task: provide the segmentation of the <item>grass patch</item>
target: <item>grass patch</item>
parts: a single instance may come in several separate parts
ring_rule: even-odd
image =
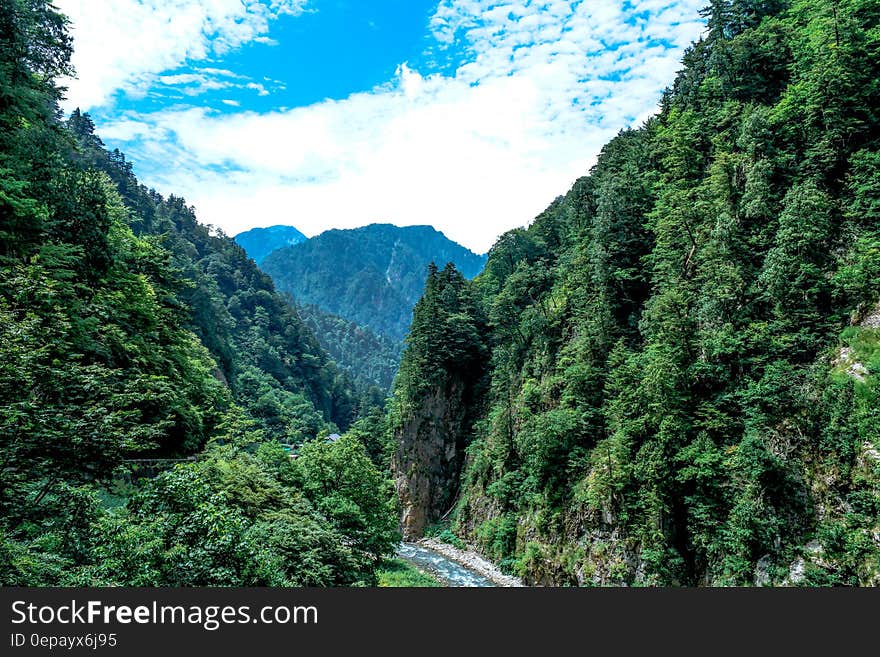
[[[860,327],[849,327],[842,332],[841,337],[843,343],[852,349],[851,359],[858,361],[867,367],[869,371],[876,372],[880,366],[880,329],[875,329]]]
[[[449,523],[440,521],[426,528],[424,535],[429,538],[433,538],[442,542],[453,546],[461,550],[465,550],[467,546],[451,529]]]
[[[441,587],[440,582],[404,560],[396,558],[387,561],[378,571],[378,587]]]

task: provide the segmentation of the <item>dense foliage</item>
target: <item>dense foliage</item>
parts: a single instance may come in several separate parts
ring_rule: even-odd
[[[313,436],[326,420],[344,429],[354,417],[356,401],[354,389],[348,376],[333,365],[314,337],[282,295],[276,292],[271,279],[259,270],[236,243],[218,231],[197,222],[193,208],[174,195],[166,199],[136,182],[131,165],[119,151],[107,152],[96,135],[90,118],[75,111],[67,124],[77,139],[77,152],[71,156],[81,168],[103,172],[113,181],[130,213],[129,222],[135,234],[159,241],[163,250],[171,253],[169,264],[180,285],[176,295],[186,323],[212,355],[218,366],[217,376],[229,386],[236,398],[261,420],[271,436],[295,442]],[[288,429],[293,425],[302,425],[304,429]]]
[[[454,263],[466,277],[471,278],[481,271],[486,257],[474,254],[429,226],[398,227],[386,224],[374,224],[360,228],[348,230],[329,230],[302,243],[276,250],[264,259],[261,266],[272,278],[279,289],[290,293],[300,304],[316,306],[320,309],[370,329],[398,343],[405,336],[411,322],[413,307],[424,290],[426,268],[430,262]]]
[[[877,346],[880,336],[880,4],[876,0],[712,0],[706,11],[710,31],[685,54],[684,68],[662,101],[660,114],[638,129],[625,131],[605,146],[594,169],[526,229],[507,233],[492,249],[484,272],[471,285],[489,319],[490,390],[478,405],[455,523],[456,531],[532,582],[563,584],[880,584],[880,375]],[[430,381],[434,392],[412,385],[398,385],[394,407],[421,413],[455,361],[444,351],[421,354],[406,352],[399,381]],[[440,322],[413,326],[410,343],[458,338],[459,327]],[[474,335],[465,348],[478,350],[483,338]]]
[[[357,390],[366,395],[376,403],[383,403],[399,367],[403,345],[370,329],[326,312],[315,306],[299,306],[298,311],[303,321],[317,338],[320,344],[340,368],[349,373]]]
[[[478,416],[487,378],[485,374],[489,354],[483,340],[489,329],[473,289],[450,262],[442,271],[432,263],[429,267],[425,293],[415,306],[411,331],[407,338],[401,367],[395,382],[386,425],[392,445],[391,464],[401,505],[401,529],[405,538],[417,538],[428,526],[450,512],[459,494],[458,482],[472,425]]]
[[[308,238],[293,226],[277,225],[264,228],[254,228],[236,235],[234,239],[258,265],[269,253],[280,248],[302,242]]]
[[[432,588],[441,586],[440,582],[434,577],[422,571],[403,559],[393,559],[383,566],[378,575],[378,586],[396,588],[428,587]]]
[[[70,43],[64,18],[45,0],[0,0],[0,533],[0,583],[34,585],[88,583],[172,585],[227,584],[332,584],[373,582],[376,565],[390,552],[396,539],[390,490],[360,438],[350,436],[331,444],[314,438],[349,426],[357,401],[347,376],[339,371],[270,281],[232,240],[197,223],[193,210],[177,197],[164,198],[138,184],[122,154],[105,151],[88,116],[77,111],[65,123],[58,114],[56,76],[69,72]],[[147,457],[188,457],[188,461],[145,483],[126,475],[130,460]],[[307,443],[294,463],[280,443]]]
[[[407,337],[402,364],[394,385],[395,397],[391,415],[405,416],[408,412],[405,402],[417,400],[426,393],[438,388],[448,388],[456,381],[478,391],[485,364],[486,356],[483,338],[487,328],[486,321],[476,297],[462,275],[451,262],[440,271],[432,262],[429,266],[424,295],[415,305],[411,330]],[[470,396],[475,400],[480,396],[476,392]]]

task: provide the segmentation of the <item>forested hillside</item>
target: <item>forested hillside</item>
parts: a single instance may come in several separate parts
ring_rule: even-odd
[[[0,580],[1,584],[282,585],[373,583],[378,560],[392,551],[396,536],[390,483],[373,464],[363,441],[351,435],[330,444],[319,437],[353,422],[356,402],[351,383],[335,366],[294,311],[234,241],[197,223],[193,209],[177,196],[165,198],[139,184],[122,154],[105,150],[87,114],[76,112],[66,121],[59,115],[56,76],[70,72],[71,43],[64,18],[43,0],[0,0],[0,472]],[[146,457],[186,459],[176,466],[153,460],[156,478],[139,481],[133,462]],[[281,445],[306,443],[293,461]]]
[[[356,388],[360,393],[384,402],[399,367],[403,344],[383,336],[369,329],[322,310],[315,306],[298,306],[298,312],[303,321],[312,331],[321,345],[328,353],[338,366],[350,374]]]
[[[477,255],[450,240],[430,226],[399,227],[387,224],[373,224],[356,229],[327,231],[302,243],[276,250],[262,261],[262,269],[272,277],[279,289],[290,293],[299,304],[311,305],[365,327],[396,342],[403,339],[410,325],[413,307],[424,290],[425,276],[428,264],[453,262],[469,278],[476,276],[482,269],[486,257]]]
[[[245,402],[276,438],[300,421],[308,427],[307,433],[289,435],[290,443],[304,440],[328,420],[345,429],[353,419],[355,400],[353,387],[347,376],[333,365],[315,338],[283,296],[276,292],[271,279],[259,270],[235,241],[197,222],[194,210],[178,197],[163,198],[139,184],[131,171],[131,165],[119,151],[107,152],[96,135],[91,120],[76,110],[66,124],[76,139],[76,152],[70,156],[82,168],[108,175],[129,213],[127,221],[135,235],[146,237],[155,236],[170,256],[169,264],[182,284],[177,299],[186,307],[182,319],[188,329],[193,330],[218,364],[220,379],[230,387],[238,402]]]
[[[686,52],[681,73],[660,100],[659,115],[609,141],[592,170],[527,227],[502,235],[485,261],[428,227],[375,226],[328,233],[270,254],[262,263],[297,311],[235,241],[201,223],[183,198],[161,195],[139,184],[123,154],[105,149],[88,114],[60,115],[57,77],[70,73],[71,42],[65,20],[46,0],[0,0],[0,585],[370,585],[402,533],[413,538],[450,520],[453,532],[529,583],[568,585],[880,585],[880,0],[710,0],[706,35]],[[363,390],[391,379],[393,345],[409,330],[387,417],[378,391]]]
[[[491,251],[485,270],[475,281],[426,292],[421,304],[439,304],[434,321],[415,321],[397,382],[390,420],[397,447],[394,466],[403,504],[404,532],[418,533],[457,501],[453,529],[533,584],[611,584],[880,584],[880,312],[880,3],[875,0],[712,0],[706,11],[710,31],[685,56],[683,69],[661,101],[661,112],[639,129],[624,131],[605,146],[595,167],[528,227],[505,234]],[[461,471],[446,457],[467,448]],[[484,349],[490,356],[478,372],[460,370],[479,366]]]

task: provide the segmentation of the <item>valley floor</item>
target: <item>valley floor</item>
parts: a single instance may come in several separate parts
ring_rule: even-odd
[[[503,574],[496,566],[473,551],[462,550],[435,539],[425,538],[415,543],[403,543],[398,552],[398,556],[438,579],[447,586],[460,587],[521,587],[525,585],[517,578]]]

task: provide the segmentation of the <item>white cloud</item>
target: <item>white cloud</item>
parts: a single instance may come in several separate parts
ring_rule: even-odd
[[[258,96],[266,96],[271,93],[263,84],[249,81],[247,77],[221,69],[206,67],[195,70],[197,72],[155,76],[155,82],[161,85],[177,88],[180,92],[188,96],[197,96],[209,91],[227,89],[246,89],[256,91]],[[274,88],[281,88],[284,86],[272,80]]]
[[[147,182],[164,192],[182,194],[197,207],[200,219],[233,233],[258,225],[289,223],[310,235],[330,227],[355,227],[375,220],[402,224],[429,223],[476,251],[485,251],[504,230],[527,223],[590,168],[601,146],[622,127],[638,124],[655,111],[661,90],[672,82],[684,48],[704,30],[698,11],[705,0],[545,1],[442,0],[429,24],[438,50],[463,47],[468,55],[452,76],[442,76],[401,64],[394,80],[378,88],[304,107],[261,113],[247,111],[220,113],[201,108],[173,108],[146,115],[131,114],[99,129],[107,138],[131,141],[126,148]]]
[[[223,54],[248,42],[261,40],[269,28],[269,22],[281,14],[294,14],[302,11],[305,0],[273,0],[269,3],[249,0],[56,0],[57,7],[71,18],[74,49],[73,63],[78,78],[62,82],[68,87],[66,109],[77,107],[87,110],[107,104],[117,90],[123,90],[134,95],[142,94],[159,73],[177,68],[186,62],[199,61]]]
[[[260,83],[251,82],[244,84],[245,88],[257,91],[259,96],[264,96],[269,95],[269,91]]]

